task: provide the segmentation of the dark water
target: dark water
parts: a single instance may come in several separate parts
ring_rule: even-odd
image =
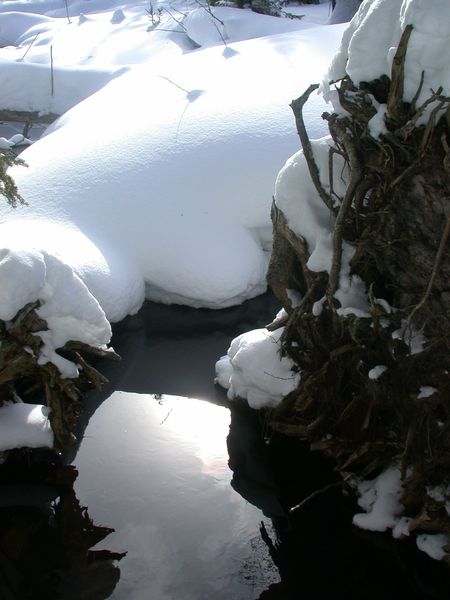
[[[448,579],[438,564],[417,552],[411,544],[396,544],[389,535],[366,534],[350,526],[354,505],[335,488],[320,496],[288,520],[287,509],[318,489],[336,480],[331,465],[296,441],[273,436],[268,444],[264,437],[264,427],[255,411],[229,405],[224,392],[213,384],[215,360],[225,352],[233,336],[269,322],[278,308],[268,295],[226,311],[210,311],[146,304],[140,313],[117,326],[113,344],[123,358],[121,364],[103,363],[99,366],[112,381],[104,392],[89,395],[87,411],[80,425],[80,444],[64,459],[78,468],[76,483],[64,472],[42,477],[48,484],[24,488],[4,478],[0,516],[0,600],[59,597],[46,593],[58,573],[63,600],[94,600],[109,597],[119,600],[323,600],[336,596],[348,599],[407,599],[448,598]],[[10,593],[14,578],[40,582],[40,591]],[[7,570],[1,550],[4,540],[12,539],[8,546]],[[27,503],[31,505],[11,514],[11,506]],[[11,537],[11,518],[17,522],[15,537]],[[42,578],[45,563],[50,562],[49,574]],[[35,541],[30,532],[40,531]],[[120,562],[112,560],[127,552]],[[114,533],[97,526],[114,528]]]

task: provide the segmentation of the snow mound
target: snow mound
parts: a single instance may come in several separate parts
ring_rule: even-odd
[[[4,247],[0,249],[0,319],[7,321],[13,318],[22,307],[31,302],[38,301],[41,305],[36,310],[37,314],[47,322],[48,330],[37,333],[43,342],[38,359],[39,364],[50,362],[56,365],[64,377],[78,377],[78,369],[76,365],[58,355],[55,350],[63,347],[68,340],[77,340],[91,345],[100,346],[109,342],[111,335],[111,329],[103,311],[98,303],[81,280],[71,268],[56,257],[36,250],[21,250]]]
[[[274,179],[286,155],[299,146],[288,104],[326,64],[330,56],[321,43],[322,36],[310,29],[306,40],[301,32],[253,40],[233,45],[235,55],[227,59],[220,48],[212,48],[182,56],[156,73],[153,67],[134,68],[68,112],[49,129],[48,135],[22,153],[29,168],[14,168],[11,173],[28,205],[14,210],[3,206],[0,211],[4,221],[0,227],[21,228],[36,221],[80,231],[106,258],[113,272],[126,271],[115,267],[116,259],[129,264],[146,282],[147,297],[156,301],[181,303],[196,307],[220,308],[241,302],[265,291],[266,254],[263,249],[271,233],[270,212]],[[59,234],[56,251],[77,272],[100,303],[110,321],[117,318],[108,299],[107,275],[98,286],[94,272],[78,262]],[[317,118],[324,108],[322,97],[316,96],[310,103],[308,118],[313,134],[322,133],[326,125]],[[120,318],[136,307],[136,293],[126,308],[126,300],[121,303]],[[39,250],[55,251],[55,244],[50,239],[40,242]],[[129,282],[116,278],[113,285],[124,291]],[[340,26],[327,28],[337,44]],[[302,62],[306,65],[302,71],[297,66]]]
[[[46,30],[53,21],[51,18],[44,15],[12,11],[10,12],[4,12],[0,14],[0,47],[20,44],[19,39],[28,31],[33,28],[35,31],[35,35],[39,32]]]
[[[189,12],[183,22],[188,37],[199,46],[210,46],[256,38],[312,28],[316,25],[308,20],[298,19],[289,19],[254,13],[237,8],[224,7],[206,8],[200,7]]]
[[[232,399],[237,397],[246,399],[251,408],[258,409],[268,406],[277,406],[285,396],[296,388],[300,380],[300,376],[292,371],[294,364],[292,360],[287,357],[280,357],[280,339],[283,327],[274,332],[270,332],[265,329],[252,330],[239,336],[233,340],[226,356],[221,358],[216,364],[217,383],[228,389],[228,397]]]

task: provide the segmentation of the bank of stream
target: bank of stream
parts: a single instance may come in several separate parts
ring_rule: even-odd
[[[74,465],[79,472],[71,492],[57,492],[61,477],[49,488],[12,483],[3,477],[0,513],[2,600],[19,600],[59,597],[42,591],[45,582],[59,578],[64,583],[56,585],[63,600],[111,598],[118,600],[256,600],[325,599],[337,594],[348,599],[373,598],[422,600],[447,597],[448,582],[440,566],[415,550],[412,544],[395,542],[386,534],[367,534],[350,526],[354,505],[336,486],[317,496],[288,518],[288,509],[316,490],[338,481],[329,463],[296,441],[266,431],[263,418],[243,405],[230,405],[223,390],[214,385],[214,363],[237,334],[270,322],[277,309],[270,294],[221,312],[147,303],[138,314],[116,326],[112,344],[122,357],[121,363],[102,362],[99,367],[111,381],[102,392],[90,393],[79,431],[79,443],[63,457],[63,463]],[[77,557],[66,569],[59,564],[33,592],[33,582],[43,575],[35,557],[57,545],[77,545]],[[78,504],[86,507],[94,524],[116,530],[96,532],[89,521],[80,521],[81,530],[90,532],[89,542],[97,542],[95,555],[84,547],[82,561],[78,534],[66,524],[80,515]],[[49,515],[49,529],[59,534],[50,536],[47,549],[34,546],[29,531],[36,531],[36,509]],[[69,511],[53,516],[58,496],[70,499]],[[10,566],[20,547],[22,569]],[[28,585],[14,588],[14,577],[23,579]],[[24,543],[24,530],[31,540]],[[23,528],[24,519],[32,525]]]

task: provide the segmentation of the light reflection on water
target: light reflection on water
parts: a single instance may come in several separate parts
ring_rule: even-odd
[[[97,410],[90,420],[74,462],[79,470],[76,491],[81,503],[89,506],[90,517],[96,522],[108,524],[117,531],[108,538],[108,549],[129,552],[120,564],[121,579],[112,597],[118,600],[249,600],[255,598],[279,577],[259,533],[261,519],[270,530],[270,521],[231,488],[226,441],[230,423],[229,409],[199,400],[175,396],[114,392]]]
[[[201,461],[201,470],[203,474],[209,475],[217,481],[229,483],[231,479],[231,472],[227,465],[228,455],[226,441],[231,419],[229,409],[211,404],[206,401],[164,394],[152,396],[157,400],[157,407],[153,408],[153,412],[161,416],[160,426],[164,429],[166,436],[174,438],[178,444],[182,440],[189,446],[189,450]]]

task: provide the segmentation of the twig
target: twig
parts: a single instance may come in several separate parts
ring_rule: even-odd
[[[411,175],[418,166],[420,166],[423,159],[423,153],[421,153],[418,158],[417,158],[406,168],[388,185],[388,190],[390,190],[397,186],[402,180]]]
[[[169,15],[172,19],[174,21],[181,27],[184,33],[188,32],[187,31],[185,25],[183,24],[183,20],[185,16],[184,13],[179,13],[184,15],[183,18],[183,19],[177,18],[173,15],[167,7],[164,7],[164,9]],[[179,12],[181,11],[176,11]]]
[[[23,61],[31,48],[34,44],[37,38],[40,34],[42,32],[38,32],[33,39],[26,50],[24,54],[21,58],[16,61],[19,62],[23,62]]]
[[[276,376],[266,371],[263,371],[264,374],[275,379],[286,381],[290,381],[296,378],[294,377],[296,376],[288,377],[282,377]]]
[[[430,114],[430,116],[426,125],[421,144],[419,149],[423,152],[425,151],[428,145],[432,135],[435,125],[436,117],[446,103],[450,102],[450,99],[445,98],[440,101],[438,105],[434,107]]]
[[[303,117],[303,107],[314,90],[318,89],[319,84],[312,84],[300,97],[292,101],[290,106],[293,111],[295,118],[297,130],[302,146],[304,155],[307,163],[311,178],[318,193],[323,201],[330,211],[332,211],[332,202],[330,196],[324,189],[320,180],[319,170],[315,161],[310,142],[306,129]]]
[[[159,425],[161,426],[166,422],[173,410],[173,408],[170,408],[170,409],[165,417],[160,423]]]
[[[163,75],[160,75],[161,78],[164,79],[173,85],[187,94],[191,93],[190,92],[190,91],[184,88],[167,77]]]
[[[54,46],[50,45],[50,59],[51,79],[51,95],[53,98],[54,94],[54,74],[53,55],[53,47]]]
[[[333,158],[334,154],[338,154],[339,156],[343,156],[341,151],[334,147],[330,146],[329,150],[328,159],[329,182],[330,190],[330,201],[334,197],[339,201],[343,200],[334,192],[334,163]]]
[[[434,93],[418,107],[414,114],[408,122],[396,132],[396,135],[401,137],[406,140],[406,139],[414,129],[417,122],[424,112],[427,107],[433,102],[437,100],[443,100],[440,94],[442,93],[443,88],[441,87]]]
[[[289,509],[289,515],[301,509],[312,500],[320,495],[327,492],[329,490],[334,488],[341,487],[342,483],[340,482],[336,482],[327,485],[322,488],[315,491],[305,498],[298,504]]]
[[[184,17],[187,17],[189,13],[188,12],[184,12],[180,10],[173,5],[173,3],[171,3],[170,6],[171,10],[172,10],[180,14]]]
[[[277,318],[275,319],[270,323],[265,326],[266,329],[271,332],[277,331],[279,329],[285,326],[289,319],[289,317],[288,313],[285,313],[281,318]]]
[[[224,22],[215,15],[212,11],[211,7],[208,2],[206,5],[202,4],[200,0],[196,0],[196,3],[208,13],[212,19],[212,22],[218,33],[224,45],[227,46],[227,43],[219,27],[216,22],[217,21],[223,28],[224,26]]]
[[[425,72],[426,71],[422,70],[421,75],[421,76],[418,88],[411,102],[411,108],[413,112],[416,112],[416,105],[421,92],[423,87]]]
[[[71,22],[69,14],[68,1],[66,0],[64,0],[66,11],[66,16],[69,24],[71,24]]]

